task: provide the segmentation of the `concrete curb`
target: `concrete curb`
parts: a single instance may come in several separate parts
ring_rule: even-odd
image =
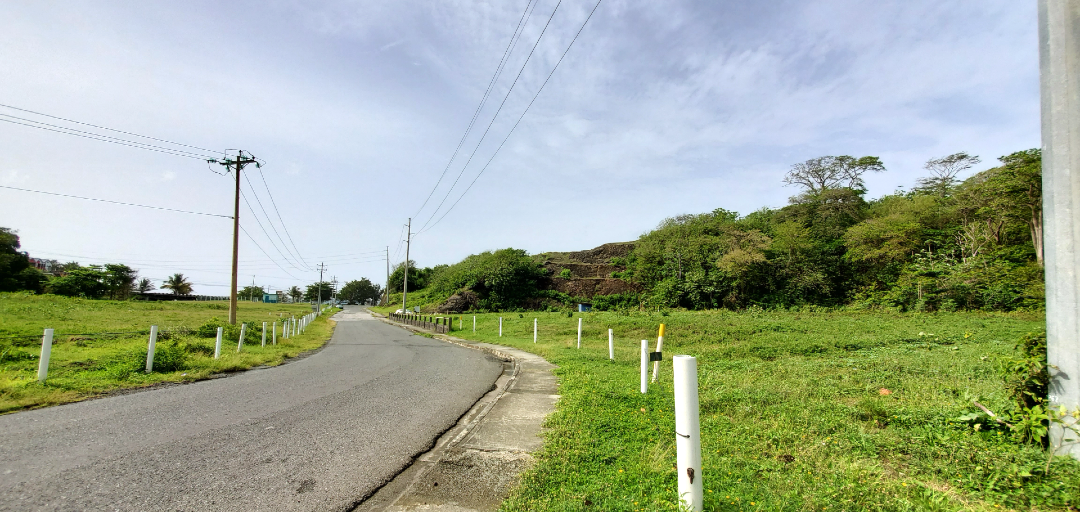
[[[552,411],[557,400],[557,382],[551,370],[556,367],[537,355],[508,347],[469,341],[398,323],[372,312],[373,316],[389,324],[464,347],[491,354],[504,362],[504,370],[491,391],[479,400],[455,425],[438,439],[433,449],[418,457],[414,463],[354,510],[363,512],[381,510],[396,512],[428,511],[463,512],[496,510],[517,482],[519,475],[532,464],[532,453],[542,447],[541,426],[544,418]]]

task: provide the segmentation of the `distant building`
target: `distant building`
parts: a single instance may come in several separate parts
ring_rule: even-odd
[[[264,293],[263,296],[262,302],[267,303],[277,303],[278,301],[278,295],[276,294]]]
[[[42,259],[30,257],[29,262],[33,267],[44,273],[52,273],[60,267],[56,260]]]

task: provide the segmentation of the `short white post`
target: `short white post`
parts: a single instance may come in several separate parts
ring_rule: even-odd
[[[660,324],[659,333],[658,337],[657,344],[656,352],[662,352],[662,348],[664,339],[665,324]],[[655,361],[653,368],[652,381],[653,383],[657,382],[659,366],[661,362]]]
[[[44,329],[42,347],[39,361],[38,378],[38,382],[44,382],[47,377],[49,362],[51,354],[51,349],[54,333],[54,329]]]
[[[534,343],[538,342],[537,341],[538,334],[537,329],[537,325],[538,319],[534,318]]]
[[[156,345],[156,341],[158,333],[158,327],[155,325],[151,325],[148,347],[148,352],[146,362],[146,372],[149,373],[153,371],[153,364]]]
[[[579,317],[577,333],[577,348],[580,349],[581,347],[582,319],[583,321],[583,319]]]
[[[503,331],[503,318],[501,317],[499,317],[499,337],[502,337]]]
[[[476,318],[477,317],[473,316],[473,333],[477,332],[476,331]]]
[[[265,347],[266,335],[266,322],[262,322],[262,326],[261,343],[262,347]]]
[[[246,330],[246,323],[242,323],[241,325],[241,329],[238,342],[237,351],[238,352],[240,352],[242,347],[245,334]]]
[[[459,316],[459,330],[463,330],[463,316]]]
[[[614,352],[613,333],[613,329],[609,329],[609,358],[610,360],[614,360]]]
[[[674,402],[677,463],[678,492],[680,501],[692,511],[703,511],[703,492],[701,460],[701,450],[699,420],[699,404],[696,357],[684,355],[673,356],[674,383]]]
[[[276,346],[276,322],[273,322],[272,327],[272,344]]]
[[[649,360],[648,345],[648,340],[641,340],[641,351],[640,355],[641,359],[640,366],[640,393],[647,393],[648,387],[648,364]]]
[[[220,355],[223,333],[223,327],[218,327],[217,331],[215,348],[214,359],[218,359]]]

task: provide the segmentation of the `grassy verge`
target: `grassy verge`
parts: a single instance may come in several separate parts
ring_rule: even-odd
[[[977,430],[955,418],[973,410],[973,398],[999,411],[1009,402],[993,366],[994,358],[1012,353],[1016,338],[1045,327],[1040,314],[953,313],[949,314],[903,314],[852,312],[733,312],[626,314],[504,313],[504,337],[498,337],[498,314],[477,315],[477,333],[472,332],[472,315],[465,315],[460,337],[512,346],[538,354],[556,364],[562,398],[546,423],[546,443],[536,463],[502,507],[507,510],[675,510],[674,429],[670,358],[675,353],[698,357],[706,510],[1065,510],[1080,503],[1080,463],[1059,457],[1045,474],[1046,452],[1036,447],[1016,444],[1001,430]],[[637,390],[640,339],[654,340],[658,323],[668,324],[661,382],[643,396]],[[607,328],[616,331],[616,362],[607,360]],[[583,349],[576,349],[577,316],[584,316]],[[539,318],[540,343],[532,344],[533,318]]]
[[[332,335],[333,325],[325,314],[310,325],[304,335],[282,339],[279,322],[277,345],[272,344],[271,324],[280,318],[291,316],[299,317],[311,311],[309,304],[269,304],[241,302],[238,308],[238,323],[248,323],[243,350],[237,353],[238,331],[227,328],[220,359],[213,359],[215,326],[228,316],[228,304],[223,302],[145,302],[86,300],[45,295],[0,294],[0,413],[76,401],[118,389],[143,387],[163,382],[187,382],[206,378],[217,373],[237,371],[264,365],[277,365],[301,353],[322,346]],[[46,383],[36,381],[42,334],[46,327],[56,331]],[[149,325],[159,325],[160,332],[155,352],[155,372],[145,373]],[[267,346],[261,347],[261,325],[267,321]]]

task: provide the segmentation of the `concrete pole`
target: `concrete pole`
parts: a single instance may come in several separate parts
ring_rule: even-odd
[[[1044,246],[1047,328],[1047,352],[1050,369],[1049,400],[1051,408],[1063,406],[1072,411],[1080,407],[1080,270],[1080,252],[1076,249],[1080,240],[1080,102],[1080,0],[1038,0],[1041,87]],[[1075,432],[1053,423],[1050,431],[1051,445],[1058,454],[1069,454],[1080,459],[1080,440]],[[1068,416],[1064,420],[1074,426],[1076,420]]]
[[[151,325],[148,347],[148,351],[146,363],[146,372],[149,373],[153,371],[153,364],[156,345],[156,341],[158,333],[158,327],[155,325]]]
[[[477,317],[473,316],[473,333],[477,332],[476,331],[476,318]]]
[[[683,506],[695,511],[703,511],[703,495],[699,415],[699,405],[696,358],[684,355],[678,355],[673,358],[674,382],[674,397],[678,490],[679,498]]]
[[[613,331],[612,329],[609,329],[609,359],[613,361],[615,360],[614,354]]]
[[[38,379],[39,382],[44,382],[47,377],[49,362],[51,354],[51,349],[54,333],[54,329],[45,329],[43,337],[42,347],[39,360]]]
[[[218,327],[217,331],[215,348],[214,359],[218,359],[220,355],[223,333],[223,327]]]
[[[534,318],[534,345],[537,341],[538,333],[537,334],[537,330],[538,324],[537,326],[538,319]]]
[[[499,317],[499,337],[502,337],[503,333],[503,318],[501,317]]]
[[[240,352],[242,347],[245,334],[246,330],[246,323],[242,323],[241,325],[241,329],[238,342],[237,351],[238,352]]]
[[[579,317],[577,332],[577,348],[580,349],[581,347],[582,324],[583,319]]]
[[[276,322],[273,322],[272,327],[272,344],[276,346]]]
[[[648,364],[649,360],[648,345],[648,340],[641,340],[640,363],[640,392],[643,394],[647,393],[648,387]]]
[[[266,335],[266,327],[267,323],[264,321],[263,323],[262,321],[262,326],[261,343],[262,347],[265,347]]]

